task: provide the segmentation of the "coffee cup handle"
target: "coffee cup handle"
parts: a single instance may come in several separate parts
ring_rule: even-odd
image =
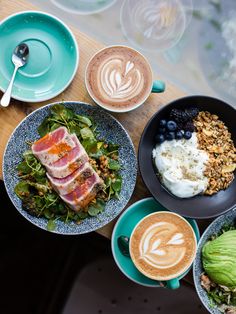
[[[178,289],[180,286],[180,282],[178,278],[176,278],[166,281],[166,287],[173,290],[176,289]]]
[[[163,81],[159,80],[156,80],[153,82],[152,91],[150,92],[155,93],[160,93],[165,91],[165,83]]]

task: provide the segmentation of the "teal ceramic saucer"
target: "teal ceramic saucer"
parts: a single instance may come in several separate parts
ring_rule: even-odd
[[[166,209],[154,200],[154,198],[146,198],[133,204],[128,208],[124,212],[120,217],[117,222],[113,230],[112,238],[111,243],[113,256],[116,263],[119,268],[128,278],[137,283],[145,286],[152,287],[160,287],[160,282],[150,279],[142,274],[134,265],[132,261],[129,257],[124,256],[120,251],[118,247],[117,242],[119,236],[124,235],[130,237],[131,234],[135,226],[141,219],[150,214],[157,211],[167,211]],[[197,241],[199,241],[200,237],[199,229],[195,220],[187,218],[186,219],[192,227],[195,233]],[[178,277],[178,280],[182,278],[187,274],[189,270],[188,269],[185,273]]]
[[[77,70],[79,61],[79,53],[76,40],[69,28],[61,21],[52,15],[36,11],[25,11],[12,15],[8,17],[0,23],[0,41],[1,45],[0,54],[0,90],[5,91],[8,85],[14,69],[14,66],[11,60],[12,52],[19,43],[24,42],[29,46],[29,56],[28,63],[23,67],[19,69],[14,82],[12,93],[12,97],[16,99],[28,102],[37,102],[47,100],[54,97],[62,92],[71,82]]]

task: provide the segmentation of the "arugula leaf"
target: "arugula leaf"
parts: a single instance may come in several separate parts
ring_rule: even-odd
[[[97,199],[96,203],[91,204],[88,208],[88,214],[91,216],[96,216],[103,211],[104,211],[105,207],[105,202],[103,200],[99,199]]]
[[[49,123],[48,118],[45,118],[38,128],[39,129],[37,129],[40,136],[41,137],[42,137],[49,133],[50,131],[50,127]]]
[[[46,171],[43,167],[37,171],[33,174],[35,180],[39,183],[46,185],[47,181],[47,179],[45,175],[46,173]]]
[[[74,119],[79,121],[80,122],[81,122],[89,127],[93,126],[92,125],[92,122],[91,121],[88,117],[79,115],[77,114],[76,113]]]
[[[37,160],[35,156],[33,154],[31,150],[26,150],[23,154],[24,157],[27,162],[32,163],[37,162]]]
[[[108,168],[112,170],[118,171],[120,168],[121,167],[119,162],[116,160],[109,158],[108,163]]]
[[[80,126],[73,121],[70,121],[68,124],[69,130],[72,135],[73,133],[76,134],[80,139],[81,137],[80,130],[81,130]]]
[[[46,203],[45,204],[46,208],[48,208],[55,204],[59,199],[59,196],[55,193],[47,193],[47,195],[45,195],[45,199]]]
[[[112,182],[111,178],[109,177],[107,177],[105,181],[105,183],[106,187],[110,187]]]
[[[80,131],[80,132],[82,139],[86,140],[87,139],[92,139],[90,140],[94,139],[94,135],[90,128],[88,127],[84,127],[86,128],[82,128]]]
[[[107,150],[109,151],[107,152],[113,152],[117,151],[118,153],[119,146],[120,145],[116,144],[109,143],[108,146]]]
[[[47,208],[44,210],[44,214],[45,218],[50,220],[50,219],[54,218],[55,214],[52,212]]]
[[[80,211],[82,212],[77,213],[78,218],[80,219],[84,219],[88,217],[88,213],[86,212]]]
[[[30,174],[31,172],[31,168],[27,165],[26,161],[23,161],[17,165],[17,171],[20,172],[25,175],[26,174]]]
[[[30,195],[30,188],[29,184],[25,181],[21,181],[15,186],[14,191],[17,195],[21,199]]]
[[[58,198],[58,202],[55,204],[57,207],[57,212],[59,215],[63,215],[67,213],[68,209],[67,210],[66,204],[59,199]]]
[[[61,104],[57,104],[51,107],[51,112],[52,112],[54,117],[58,119],[63,121],[72,119],[74,118],[74,114],[73,110],[70,109],[65,107]]]
[[[53,114],[57,114],[59,115],[64,111],[65,107],[61,104],[55,104],[57,105],[53,105],[50,109]]]
[[[122,184],[122,180],[121,177],[117,177],[114,183],[112,183],[112,187],[115,192],[120,192]]]
[[[38,209],[41,209],[45,207],[45,198],[38,195],[36,195],[33,197],[34,201],[35,204]]]
[[[114,193],[114,191],[112,187],[112,185],[110,185],[109,188],[108,197],[108,201]]]
[[[41,184],[41,183],[34,182],[27,180],[28,181],[23,181],[25,182],[30,186],[34,187],[37,191],[43,193],[41,194],[45,194],[50,191],[51,187],[50,189],[49,185],[45,184]]]
[[[48,231],[52,231],[55,230],[56,226],[55,220],[51,219],[50,219],[47,224],[47,229]]]
[[[83,140],[82,143],[82,144],[86,151],[89,155],[93,153],[96,153],[97,151],[97,143],[95,139],[85,139],[87,140]]]
[[[55,122],[51,125],[50,129],[50,133],[51,132],[60,127],[61,127],[61,124],[56,122]]]
[[[91,205],[90,204],[88,211],[89,215],[92,216],[97,216],[100,211],[99,208],[95,207],[97,206]]]

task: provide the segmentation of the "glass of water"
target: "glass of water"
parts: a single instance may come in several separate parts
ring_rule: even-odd
[[[109,8],[112,5],[117,1],[115,0],[51,0],[52,3],[59,8],[67,12],[76,14],[80,14],[84,15],[97,13]]]
[[[191,19],[192,7],[192,0],[135,0],[125,0],[121,8],[120,17],[122,30],[124,34],[131,43],[138,48],[146,50],[163,51],[172,47],[178,43]]]

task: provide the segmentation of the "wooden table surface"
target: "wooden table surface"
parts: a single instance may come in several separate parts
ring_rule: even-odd
[[[53,99],[35,104],[36,103],[26,103],[14,100],[12,100],[10,106],[7,108],[0,108],[0,164],[2,165],[3,155],[6,144],[11,134],[20,121],[28,114],[37,108],[49,103],[56,101],[69,100],[86,102],[95,105],[94,103],[87,93],[84,82],[85,70],[88,61],[94,53],[101,49],[104,45],[92,39],[78,30],[72,27],[70,27],[76,38],[79,47],[80,53],[79,68],[73,81],[69,87],[61,94]],[[149,97],[145,104],[132,112],[114,115],[124,126],[132,138],[137,153],[138,144],[141,134],[147,122],[160,106],[164,105],[173,100],[179,97],[184,96],[183,92],[174,86],[166,82],[166,91],[161,94],[154,94]],[[26,1],[22,0],[10,1],[0,1],[1,6],[0,13],[0,20],[14,13],[27,10],[36,10],[38,9]],[[138,176],[136,187],[128,206],[138,200],[150,195],[142,182],[140,176]],[[106,237],[110,238],[115,221],[102,228],[98,232]],[[2,177],[2,167],[0,168],[0,180]],[[160,78],[154,74],[154,79]],[[115,39],[113,44],[116,44]],[[0,91],[0,98],[2,94]]]

